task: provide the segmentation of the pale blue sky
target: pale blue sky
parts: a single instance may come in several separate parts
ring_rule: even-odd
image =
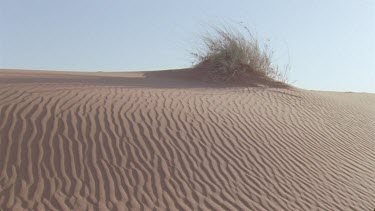
[[[282,65],[286,63],[289,54],[291,67],[291,80],[298,80],[294,85],[302,88],[320,90],[375,92],[375,0],[242,0],[219,1],[211,0],[168,1],[116,0],[105,1],[100,0],[0,0],[0,68],[95,71],[127,71],[164,69],[188,67],[192,61],[189,51],[194,50],[199,44],[199,35],[204,34],[209,24],[232,24],[240,21],[256,32],[261,39],[271,39],[270,43],[276,52],[275,59]]]

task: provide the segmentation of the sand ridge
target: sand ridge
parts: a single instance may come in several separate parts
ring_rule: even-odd
[[[195,80],[186,71],[172,71],[128,73],[80,73],[41,71],[0,70],[0,208],[7,210],[13,209],[46,210],[370,210],[375,208],[375,95],[363,93],[344,93],[309,91],[295,88],[235,87],[226,87]]]

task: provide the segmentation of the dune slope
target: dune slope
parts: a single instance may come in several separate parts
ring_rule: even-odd
[[[310,91],[293,88],[235,87],[222,87],[191,79],[186,73],[173,71],[146,73],[79,73],[9,70],[0,70],[0,208],[4,210],[166,210],[369,210],[375,209],[375,95],[362,93],[341,93]]]

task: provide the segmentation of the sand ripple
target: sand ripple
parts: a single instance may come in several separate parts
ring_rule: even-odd
[[[5,79],[0,84],[0,209],[59,210],[371,210],[375,208],[375,95],[367,94],[319,92],[294,89],[260,88],[203,88],[185,87],[181,88],[135,87],[117,84],[80,81],[36,82],[11,80],[7,83]],[[153,83],[160,83],[157,77]]]

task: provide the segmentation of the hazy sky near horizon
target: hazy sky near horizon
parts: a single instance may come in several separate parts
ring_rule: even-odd
[[[91,71],[122,71],[155,70],[189,67],[193,59],[189,53],[199,46],[199,36],[206,33],[209,25],[236,24],[241,22],[255,32],[261,40],[270,39],[270,44],[275,51],[275,62],[284,65],[289,62],[291,66],[290,77],[292,81],[296,80],[295,86],[307,89],[340,91],[375,92],[375,0],[256,0],[236,0],[226,1],[204,0],[175,1],[115,0],[110,1],[96,0],[66,0],[62,1],[52,0],[1,0],[0,5],[0,68]]]

